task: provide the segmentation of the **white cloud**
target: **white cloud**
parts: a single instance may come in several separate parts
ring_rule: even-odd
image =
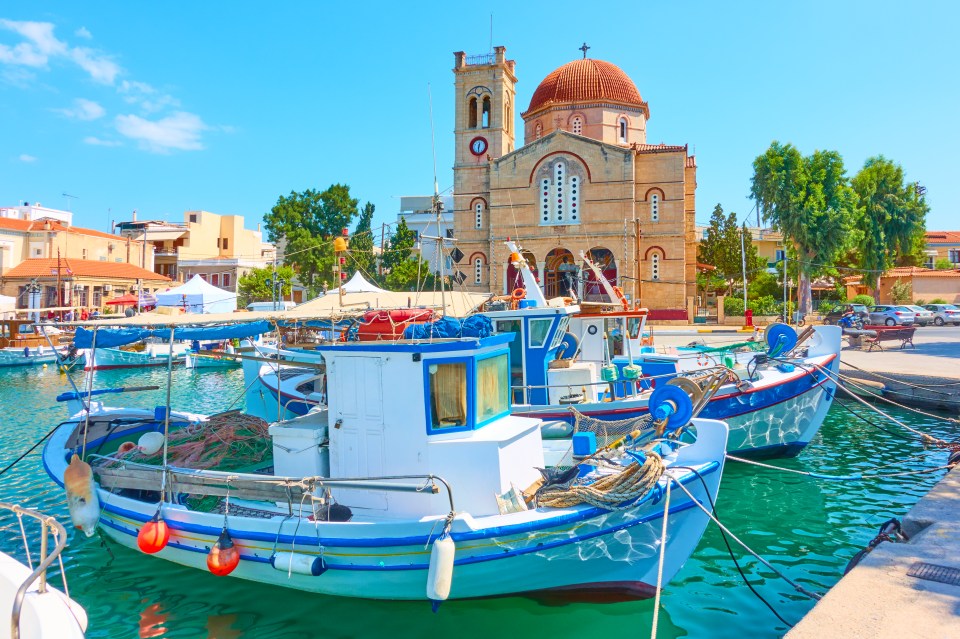
[[[89,145],[111,147],[121,146],[123,144],[118,141],[105,140],[92,136],[88,136],[83,139],[84,143]]]
[[[100,52],[84,47],[71,47],[66,43],[58,39],[54,34],[55,25],[48,22],[22,22],[0,19],[0,29],[14,31],[27,41],[12,46],[0,44],[0,63],[34,67],[46,67],[52,58],[71,60],[88,73],[95,82],[112,85],[121,69],[110,57]]]
[[[119,85],[118,92],[123,95],[123,99],[130,104],[136,104],[147,113],[154,113],[169,107],[177,108],[181,103],[174,97],[159,91],[148,83],[124,80]]]
[[[74,35],[80,38],[87,39],[92,39],[92,35],[90,31],[85,27],[82,26],[74,32]]]
[[[155,121],[148,120],[135,115],[118,115],[115,120],[117,131],[126,137],[137,141],[140,147],[151,152],[160,153],[168,153],[172,150],[200,150],[204,148],[200,139],[201,132],[209,128],[198,115],[185,112],[176,112],[168,116]]]
[[[53,110],[69,118],[84,121],[89,121],[97,119],[105,115],[106,111],[101,105],[93,101],[81,98],[74,100],[73,107],[58,109]]]
[[[33,156],[26,154],[22,154],[18,157],[20,161],[26,163],[32,163],[36,161],[38,159],[34,156]]]
[[[73,61],[83,69],[88,72],[94,81],[104,84],[113,85],[117,76],[121,70],[119,66],[111,59],[103,54],[88,48],[82,47],[76,47],[70,50],[70,56]]]

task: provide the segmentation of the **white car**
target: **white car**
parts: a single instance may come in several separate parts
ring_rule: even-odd
[[[924,306],[926,310],[932,312],[934,316],[933,322],[938,326],[951,323],[956,326],[960,326],[960,308],[952,304],[929,304]]]
[[[934,313],[920,306],[914,305],[907,305],[907,308],[915,312],[916,313],[915,322],[916,325],[925,326],[934,322]]]

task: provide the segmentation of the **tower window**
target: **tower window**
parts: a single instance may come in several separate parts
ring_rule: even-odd
[[[477,257],[474,261],[474,267],[475,271],[474,276],[474,283],[479,286],[482,282],[482,259]]]
[[[659,208],[660,198],[659,194],[653,193],[655,194],[651,194],[650,205],[651,221],[655,222],[659,221]]]
[[[618,122],[618,131],[619,141],[623,143],[627,143],[627,132],[628,134],[627,120],[624,118],[620,118]]]
[[[477,118],[477,100],[475,97],[471,97],[469,101],[468,108],[468,128],[476,128],[478,119]]]
[[[507,133],[511,132],[512,125],[512,121],[511,104],[508,97],[505,102],[504,109],[504,128]]]
[[[537,123],[535,129],[535,139],[539,140],[542,137],[543,129],[542,123],[538,122]]]
[[[660,278],[660,256],[658,253],[654,253],[651,257],[651,279],[654,281],[658,281]]]
[[[489,128],[491,123],[490,124],[491,110],[491,102],[489,97],[484,97],[482,101],[482,115],[481,122],[482,128]]]
[[[483,205],[482,201],[475,204],[475,229],[482,229],[483,217]]]
[[[578,135],[582,135],[583,123],[582,117],[578,115],[573,118],[572,123],[572,133]]]

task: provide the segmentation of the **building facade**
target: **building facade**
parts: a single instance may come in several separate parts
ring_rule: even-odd
[[[504,293],[523,287],[503,243],[508,237],[519,242],[547,297],[568,295],[587,300],[607,299],[590,271],[584,269],[581,253],[599,264],[605,278],[652,310],[652,318],[685,320],[695,294],[696,268],[695,204],[696,162],[685,146],[646,143],[650,109],[629,77],[612,63],[583,57],[558,68],[541,81],[522,116],[523,143],[516,148],[516,62],[505,59],[505,47],[496,47],[492,55],[476,56],[455,53],[455,97],[454,233],[464,257],[457,266],[468,290]]]
[[[263,241],[260,229],[252,230],[244,228],[244,217],[236,215],[220,215],[207,211],[185,211],[183,224],[160,221],[138,221],[135,215],[132,221],[117,223],[116,228],[122,236],[138,239],[152,245],[156,255],[155,271],[182,283],[197,274],[212,285],[236,292],[238,279],[254,268],[261,268],[273,263],[276,253],[274,245]]]
[[[954,269],[960,268],[960,231],[928,231],[925,235],[926,244],[925,257],[925,266],[928,268],[934,268],[936,261],[944,259],[950,262]]]

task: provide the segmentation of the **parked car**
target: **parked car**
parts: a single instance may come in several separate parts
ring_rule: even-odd
[[[944,324],[951,323],[960,327],[960,308],[952,304],[928,304],[923,307],[934,314],[934,323],[938,326],[943,326]]]
[[[915,312],[916,313],[915,322],[917,325],[924,326],[928,325],[934,322],[934,313],[922,307],[915,305],[907,305],[907,308]]]
[[[911,310],[905,306],[881,305],[871,307],[869,315],[869,324],[874,325],[882,325],[893,326],[897,325],[910,326],[914,325],[916,317],[916,312]]]
[[[865,305],[859,304],[841,304],[833,307],[824,317],[822,321],[826,324],[830,324],[835,325],[844,314],[849,311],[855,312],[862,320],[865,324],[869,322],[869,310]]]

